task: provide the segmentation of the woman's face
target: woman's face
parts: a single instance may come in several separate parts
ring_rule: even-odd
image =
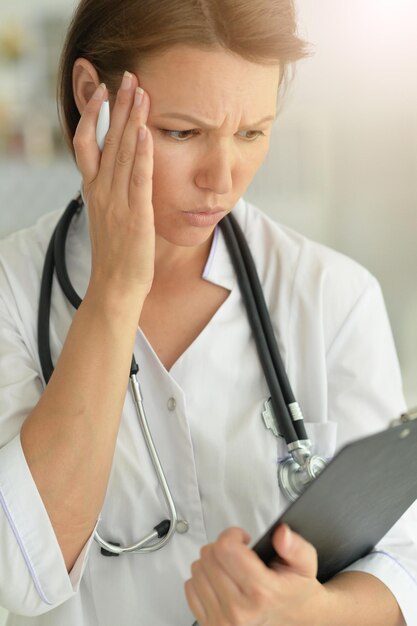
[[[164,55],[151,59],[137,72],[139,83],[150,95],[150,111],[147,123],[154,140],[154,176],[153,200],[157,235],[174,244],[182,246],[194,246],[203,243],[211,234],[216,224],[196,225],[194,218],[186,213],[207,208],[221,207],[229,212],[245,191],[267,154],[273,120],[276,115],[276,103],[280,69],[277,65],[270,67],[251,63],[226,51],[204,51],[186,46],[176,46]],[[218,214],[217,221],[224,215]]]

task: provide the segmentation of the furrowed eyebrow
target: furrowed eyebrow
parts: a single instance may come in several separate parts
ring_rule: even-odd
[[[213,125],[208,124],[202,120],[200,120],[190,115],[186,115],[181,113],[171,112],[167,112],[158,115],[158,116],[167,117],[178,119],[190,122],[198,126],[208,129],[216,129],[217,127]],[[277,113],[273,116],[269,116],[265,117],[258,121],[250,125],[247,125],[241,129],[245,130],[253,129],[267,121],[274,121],[277,117]]]

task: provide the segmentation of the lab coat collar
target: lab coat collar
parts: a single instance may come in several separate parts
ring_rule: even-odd
[[[202,278],[212,283],[225,288],[231,291],[234,287],[236,283],[236,276],[226,244],[223,233],[220,226],[216,226],[209,256],[203,272]],[[242,197],[237,203],[233,209],[233,214],[236,218],[244,231],[246,230],[246,211],[245,202]]]

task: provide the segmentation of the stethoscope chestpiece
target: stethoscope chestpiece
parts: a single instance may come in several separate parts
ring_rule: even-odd
[[[325,468],[327,464],[325,459],[317,455],[311,455],[311,444],[309,440],[298,441],[288,446],[291,456],[278,465],[278,480],[280,488],[286,497],[291,501],[295,501],[307,487]]]

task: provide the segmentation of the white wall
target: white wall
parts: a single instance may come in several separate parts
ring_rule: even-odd
[[[0,6],[0,16],[2,19],[16,16],[26,17],[33,14],[38,14],[45,11],[51,12],[70,13],[78,4],[78,0],[36,0],[36,3],[32,0],[13,0],[13,2],[5,2],[4,0]]]
[[[407,399],[410,405],[417,404],[417,248],[417,63],[417,2],[409,0],[299,0],[300,32],[315,45],[315,57],[299,63],[296,81],[276,127],[271,157],[253,186],[253,198],[266,195],[263,204],[273,216],[305,233],[352,256],[376,274],[384,290],[402,368]]]

